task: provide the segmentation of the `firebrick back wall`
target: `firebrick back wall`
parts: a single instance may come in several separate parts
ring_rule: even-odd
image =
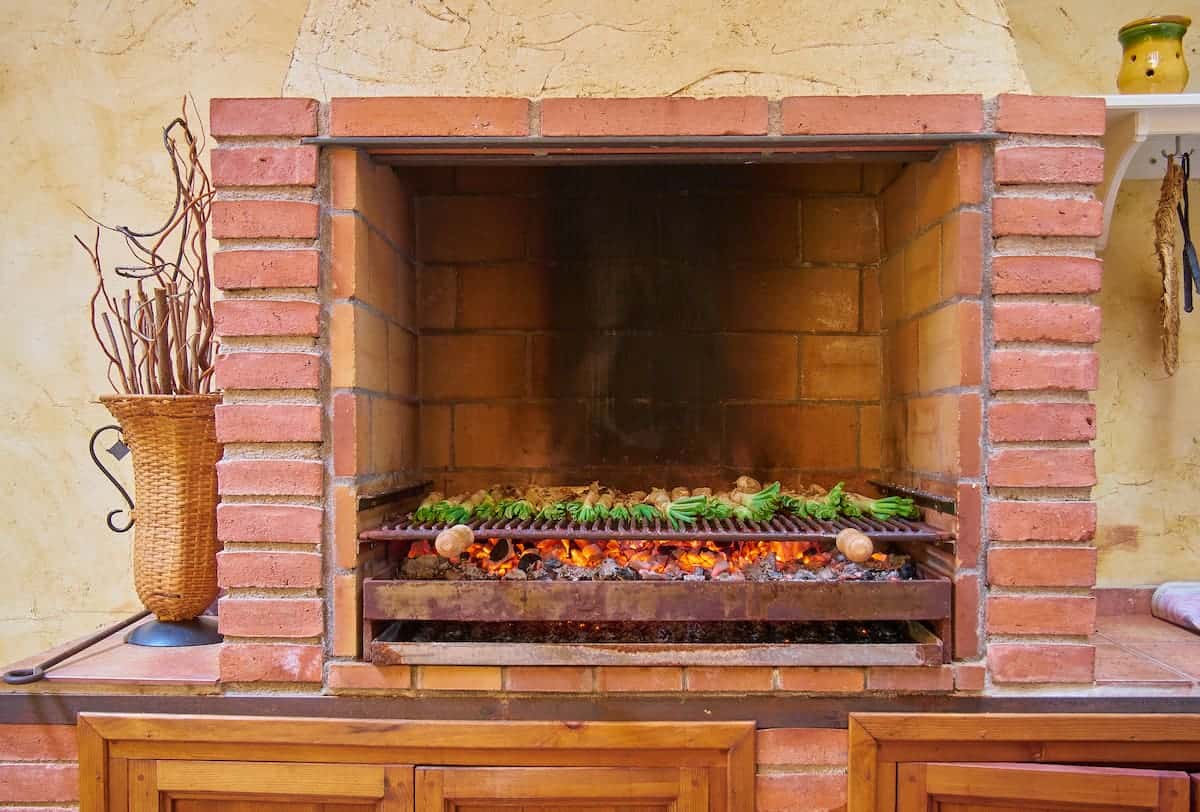
[[[595,478],[626,488],[723,482],[743,471],[792,483],[862,481],[879,467],[880,308],[875,268],[880,255],[880,232],[874,193],[886,171],[881,166],[841,165],[461,168],[413,174],[420,271],[421,463],[439,486],[454,492],[501,482],[585,482]]]

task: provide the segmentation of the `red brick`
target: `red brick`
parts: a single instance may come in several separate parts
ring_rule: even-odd
[[[267,200],[218,200],[212,204],[211,225],[212,236],[217,239],[306,238],[317,238],[319,231],[319,208],[317,204],[299,201]]]
[[[877,205],[874,198],[852,197],[825,197],[821,198],[806,198],[802,204],[802,240],[804,260],[816,263],[850,263],[868,265],[878,263],[880,256],[880,234]]]
[[[692,667],[687,669],[687,690],[692,691],[723,692],[759,692],[770,691],[773,687],[773,669],[764,667]]]
[[[216,432],[218,441],[224,443],[247,442],[321,442],[321,408],[316,405],[278,403],[274,404],[221,404],[216,407]]]
[[[215,365],[214,380],[217,387],[222,390],[240,389],[255,390],[303,389],[314,390],[320,387],[320,355],[309,353],[270,352],[245,352],[235,351],[218,354]]]
[[[1149,615],[1152,610],[1152,599],[1157,587],[1151,586],[1143,587],[1102,587],[1093,589],[1093,594],[1097,600],[1097,615],[1102,616],[1125,615],[1136,614]]]
[[[210,130],[212,135],[218,138],[230,136],[313,136],[317,134],[318,103],[315,99],[297,98],[215,98],[210,101]]]
[[[321,582],[321,556],[315,553],[260,551],[221,551],[217,555],[219,585],[226,588],[247,587],[296,588],[319,587]]]
[[[320,307],[316,302],[298,301],[249,300],[230,300],[226,299],[213,302],[215,328],[218,336],[319,336]]]
[[[1090,541],[1095,535],[1097,524],[1097,508],[1095,503],[1090,501],[1068,502],[1045,502],[991,501],[988,507],[988,532],[992,539],[1006,541]]]
[[[520,397],[525,391],[527,340],[525,335],[450,334],[422,336],[420,350],[421,392],[425,399],[471,399]]]
[[[766,97],[730,97],[699,99],[681,97],[655,98],[549,98],[541,101],[541,132],[543,136],[696,135],[758,135],[767,133],[768,106]]]
[[[989,481],[992,486],[1007,487],[1090,487],[1096,485],[1095,454],[1092,448],[1046,448],[1042,449],[1003,449],[991,452],[989,469]]]
[[[527,99],[495,97],[431,97],[416,97],[334,98],[330,104],[330,133],[335,136],[524,136],[529,134],[529,115],[530,103]]]
[[[994,258],[992,268],[993,279],[992,286],[994,294],[1028,294],[1091,293],[1098,292],[1101,286],[1102,264],[1100,259],[1066,256],[1006,256]]]
[[[278,495],[321,496],[323,487],[323,465],[315,460],[240,459],[218,461],[217,468],[219,493],[223,495]]]
[[[335,657],[359,657],[361,653],[362,636],[360,590],[360,579],[356,573],[335,574],[331,580],[331,588],[326,591],[326,600],[332,603],[330,630],[327,636],[329,640],[329,653]]]
[[[319,283],[319,252],[314,250],[227,250],[216,252],[213,256],[213,279],[216,286],[222,290],[277,288],[316,288]]]
[[[991,634],[1012,634],[1016,635],[1049,634],[1090,635],[1095,631],[1095,599],[1091,597],[1075,596],[1044,596],[1040,595],[1018,596],[1003,595],[988,597],[986,630]]]
[[[863,670],[859,668],[821,667],[782,667],[778,669],[780,689],[786,691],[809,693],[854,693],[862,691],[865,685],[865,675]]]
[[[0,761],[72,761],[78,759],[78,750],[76,740],[76,729],[74,725],[4,724],[0,726]]]
[[[989,413],[989,438],[995,442],[1064,441],[1086,441],[1096,438],[1096,405],[1083,402],[1058,403],[1050,402],[1017,402],[1006,401],[992,403]]]
[[[314,146],[298,146],[294,147],[255,147],[214,149],[211,153],[212,181],[215,187],[238,187],[315,186],[317,182],[318,148]]]
[[[1090,344],[1099,341],[1101,326],[1101,311],[1099,306],[1078,303],[1020,302],[998,302],[993,310],[994,336],[997,341],[1026,342],[1056,342]]]
[[[982,288],[983,260],[982,240],[983,216],[981,212],[962,210],[949,214],[942,223],[942,298],[949,299],[957,296],[976,297],[980,296]]]
[[[319,508],[295,505],[249,504],[220,504],[217,508],[217,527],[218,539],[222,541],[248,542],[320,544],[322,534],[323,511]]]
[[[1099,184],[1103,179],[1104,151],[1098,147],[1018,147],[998,150],[995,159],[995,181],[1001,184]]]
[[[430,690],[465,691],[488,691],[494,692],[502,690],[502,672],[500,667],[490,666],[419,666],[418,684],[421,689]]]
[[[790,97],[782,99],[782,133],[787,134],[878,134],[976,132],[983,129],[982,97],[978,95],[958,94],[937,95],[823,96]]]
[[[992,548],[988,554],[988,581],[991,585],[1030,587],[1090,587],[1096,582],[1097,550],[1090,547],[1070,547],[1038,546],[1034,547],[1018,547]]]
[[[971,692],[984,690],[986,685],[986,665],[973,663],[954,664],[955,686],[956,691],[964,691]]]
[[[758,730],[756,736],[756,762],[760,765],[820,765],[845,766],[848,758],[848,732],[843,728],[775,728]]]
[[[958,574],[954,580],[953,595],[954,626],[953,631],[953,655],[955,659],[971,659],[979,654],[979,628],[980,584],[978,574]]]
[[[918,666],[914,667],[873,667],[867,669],[867,689],[871,690],[905,692],[948,691],[953,689],[953,670],[947,666]]]
[[[263,644],[227,643],[221,647],[219,663],[221,682],[263,682],[318,683],[322,681],[323,650],[320,645]]]
[[[772,773],[757,775],[755,781],[755,812],[796,812],[802,808],[805,812],[833,812],[846,809],[847,791],[847,776],[843,773]]]
[[[602,692],[676,692],[683,689],[683,669],[676,667],[614,667],[597,667],[596,674],[596,690]]]
[[[353,393],[338,392],[333,398],[332,421],[333,471],[335,476],[355,476],[358,466],[358,450],[359,396]],[[364,413],[363,420],[367,419]]]
[[[1094,390],[1098,384],[1098,355],[1092,351],[1071,351],[1003,349],[992,352],[990,368],[992,391],[1028,391],[1032,390],[1083,391]]]
[[[591,693],[593,686],[593,676],[592,669],[588,667],[562,666],[511,666],[504,669],[506,689],[511,691],[522,692]]]
[[[323,604],[319,598],[247,598],[225,597],[220,599],[218,609],[219,630],[222,634],[243,637],[303,638],[320,636],[323,630]]]
[[[470,262],[524,259],[526,251],[529,211],[528,203],[519,198],[488,196],[454,197],[424,197],[419,200],[417,208],[417,232],[420,236],[422,258],[428,262]]]
[[[991,643],[988,648],[988,665],[993,683],[1091,683],[1094,679],[1095,651],[1094,646],[1078,644]]]
[[[958,459],[959,475],[966,477],[976,477],[982,473],[982,399],[974,393],[967,393],[958,396]]]
[[[1034,134],[1099,136],[1105,133],[1106,106],[1103,99],[1062,96],[1041,96],[1014,94],[1001,94],[998,98],[996,127],[997,131]]]
[[[956,491],[957,499],[958,528],[955,549],[957,563],[960,568],[972,568],[978,564],[982,530],[982,490],[979,485],[970,483],[960,483]]]
[[[1017,235],[1040,236],[1066,236],[1099,237],[1102,230],[1103,203],[1094,199],[1013,197],[998,197],[993,200],[993,232],[995,236]]]
[[[78,766],[73,763],[17,763],[13,764],[0,764],[0,802],[38,802],[69,802],[79,800],[78,779]]]
[[[331,690],[339,691],[408,690],[412,684],[412,668],[408,666],[376,666],[369,663],[349,662],[332,662],[329,668],[328,685]]]

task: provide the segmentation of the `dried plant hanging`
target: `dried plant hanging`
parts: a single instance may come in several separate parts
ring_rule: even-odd
[[[194,103],[185,97],[180,115],[165,126],[162,137],[175,183],[175,201],[162,227],[141,233],[126,226],[108,226],[84,213],[97,227],[91,244],[75,237],[92,262],[97,281],[90,305],[92,332],[109,362],[108,378],[115,391],[126,394],[178,395],[209,393],[216,349],[213,326],[208,228],[214,191],[201,161],[205,134],[194,135],[188,120],[189,106],[199,119]],[[101,234],[119,234],[131,258],[106,271],[101,259]]]
[[[1155,237],[1155,249],[1162,281],[1162,294],[1160,304],[1160,312],[1162,324],[1162,357],[1164,368],[1168,376],[1173,376],[1178,368],[1180,317],[1180,265],[1177,253],[1176,232],[1178,228],[1177,209],[1181,199],[1183,184],[1183,175],[1181,167],[1172,155],[1167,157],[1168,165],[1161,189],[1159,203],[1154,217]]]

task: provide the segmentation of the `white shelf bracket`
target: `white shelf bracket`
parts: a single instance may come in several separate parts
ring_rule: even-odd
[[[1180,142],[1185,150],[1200,147],[1200,94],[1162,94],[1158,95],[1120,95],[1104,97],[1107,105],[1106,130],[1103,140],[1105,151],[1104,179],[1097,192],[1103,203],[1103,230],[1097,249],[1102,250],[1107,246],[1112,218],[1121,184],[1126,179],[1160,179],[1165,171],[1165,162],[1160,153],[1176,151]]]

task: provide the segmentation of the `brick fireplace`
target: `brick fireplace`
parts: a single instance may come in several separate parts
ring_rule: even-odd
[[[1010,692],[1028,684],[1085,687],[1093,681],[1094,466],[1095,413],[1086,393],[1096,386],[1099,268],[1091,243],[1100,230],[1102,101],[1011,96],[908,96],[685,99],[333,99],[226,99],[213,102],[216,279],[224,294],[216,313],[224,348],[215,374],[226,395],[218,415],[220,489],[222,680],[236,690],[280,686],[337,693],[396,691],[849,693],[853,692]],[[914,551],[923,565],[953,583],[952,618],[938,626],[947,661],[915,668],[851,664],[835,667],[373,665],[365,662],[362,581],[387,567],[388,545],[358,538],[397,508],[397,494],[426,479],[447,492],[505,483],[709,484],[742,473],[799,484],[884,480],[932,492],[955,503],[924,516],[953,539]]]

